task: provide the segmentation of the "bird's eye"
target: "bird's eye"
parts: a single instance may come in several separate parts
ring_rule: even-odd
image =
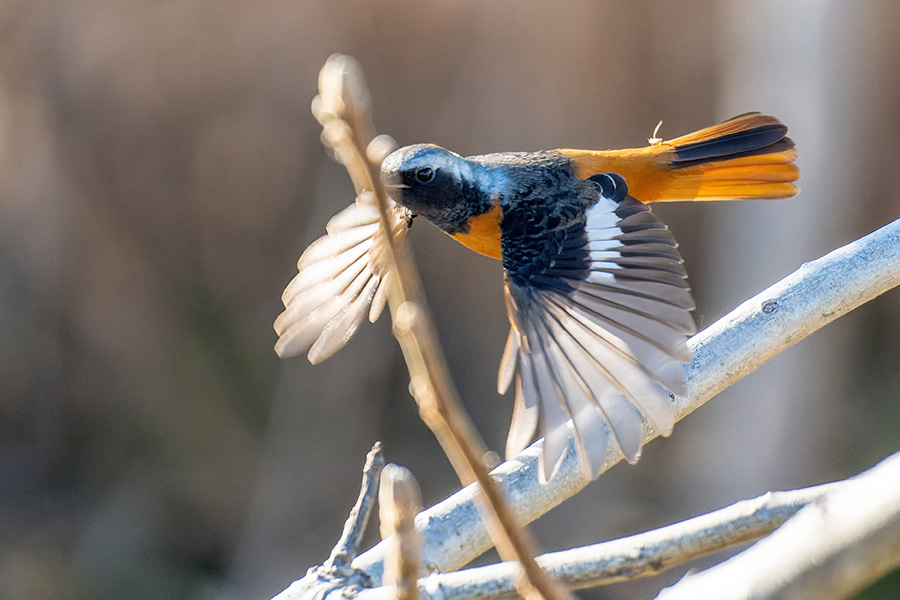
[[[435,174],[434,169],[428,167],[424,167],[416,170],[415,175],[416,180],[421,183],[427,183],[433,180]]]

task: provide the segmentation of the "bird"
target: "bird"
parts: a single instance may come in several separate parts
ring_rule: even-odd
[[[390,197],[391,230],[395,240],[402,244],[415,217],[422,217],[473,251],[501,261],[510,330],[499,366],[498,391],[503,394],[515,383],[513,415],[506,444],[506,457],[513,457],[529,445],[539,428],[544,439],[538,472],[545,483],[558,471],[573,435],[584,476],[597,478],[613,443],[632,464],[640,457],[646,423],[659,435],[670,436],[676,419],[673,398],[687,392],[683,365],[691,360],[687,341],[697,330],[691,311],[695,308],[682,258],[670,229],[652,213],[649,204],[660,202],[790,198],[797,194],[796,148],[781,120],[754,111],[668,141],[653,136],[645,147],[599,151],[569,149],[498,153],[465,157],[432,144],[416,144],[397,149],[383,160],[379,174]],[[309,361],[319,363],[344,346],[367,317],[374,322],[385,307],[390,275],[380,262],[379,211],[370,196],[363,195],[327,223],[326,234],[301,254],[297,274],[282,294],[285,310],[275,321],[276,351],[282,357],[308,352]]]

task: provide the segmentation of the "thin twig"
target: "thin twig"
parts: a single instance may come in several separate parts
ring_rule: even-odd
[[[793,274],[747,301],[691,339],[692,361],[686,368],[688,394],[675,400],[679,419],[694,411],[714,396],[799,340],[867,301],[900,284],[900,224],[898,220],[815,261],[805,264]],[[421,514],[417,520],[424,539],[423,557],[427,568],[444,572],[459,569],[490,547],[490,540],[483,526],[479,523],[471,489],[466,488]],[[576,493],[590,482],[583,476],[572,445],[557,476],[544,486],[538,480],[538,459],[541,445],[539,441],[517,457],[500,465],[492,474],[521,522],[531,522]],[[358,557],[353,565],[368,573],[376,584],[380,579],[383,548],[377,546]],[[623,456],[610,449],[604,470],[619,462]]]
[[[862,589],[900,564],[900,454],[895,454],[868,471],[843,483],[839,489],[829,494],[820,502],[805,508],[775,533],[738,555],[705,571],[689,576],[659,594],[659,600],[745,600],[813,598],[817,600],[836,600],[845,598]]]
[[[742,501],[716,511],[648,532],[593,545],[545,554],[537,558],[538,562],[551,575],[575,589],[593,587],[655,574],[700,557],[745,542],[757,539],[773,531],[800,510],[847,484],[842,481],[793,491],[771,492],[757,498]],[[481,567],[429,575],[419,581],[420,600],[504,600],[515,596],[514,571],[508,562]],[[389,592],[382,587],[369,590],[361,590],[355,600],[387,600]]]
[[[417,483],[410,470],[389,463],[382,472],[379,494],[379,510],[381,536],[390,547],[385,572],[385,586],[393,589],[392,598],[398,600],[418,600],[417,583],[419,568],[421,561],[421,539],[415,528],[415,515],[422,510],[421,494]]]
[[[384,267],[391,276],[388,298],[395,334],[402,349],[411,377],[412,385],[422,418],[437,438],[463,484],[476,481],[480,486],[485,527],[504,560],[517,560],[524,576],[519,582],[522,596],[553,600],[571,597],[563,589],[547,577],[534,560],[534,542],[512,514],[483,462],[486,449],[463,409],[449,375],[432,322],[422,302],[419,282],[405,247],[397,247],[391,235],[391,204],[379,177],[380,161],[367,160],[366,151],[374,133],[370,115],[370,102],[359,65],[350,57],[335,55],[330,58],[320,74],[320,94],[314,105],[314,112],[323,124],[323,139],[333,147],[350,174],[358,193],[375,193],[381,216]]]
[[[323,566],[327,570],[342,570],[348,568],[358,552],[365,529],[372,510],[378,487],[378,481],[384,465],[384,459],[381,449],[381,443],[377,441],[366,457],[360,493],[356,502],[344,526],[341,537]]]
[[[381,443],[377,442],[367,455],[363,473],[360,494],[346,522],[340,539],[323,565],[310,567],[304,577],[293,582],[289,587],[273,598],[273,600],[298,600],[323,599],[332,592],[371,587],[371,581],[365,573],[349,565],[357,553],[370,515],[378,489],[379,476],[384,465],[384,460],[381,450]]]

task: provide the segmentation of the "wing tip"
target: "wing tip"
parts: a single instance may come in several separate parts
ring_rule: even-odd
[[[297,344],[297,340],[295,336],[281,334],[274,347],[276,354],[282,359],[294,357],[304,352],[305,348]]]

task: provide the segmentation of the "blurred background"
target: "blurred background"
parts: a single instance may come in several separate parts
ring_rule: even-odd
[[[801,195],[789,201],[656,207],[680,240],[698,302],[697,321],[704,327],[799,266],[900,216],[900,86],[900,5],[886,2],[797,1],[717,2],[456,0],[438,3],[393,1],[3,0],[0,4],[0,597],[15,599],[270,598],[327,557],[356,494],[365,453],[377,439],[384,442],[388,459],[414,471],[429,506],[457,489],[456,478],[431,435],[419,421],[387,319],[363,328],[343,352],[319,366],[275,357],[272,323],[300,252],[322,233],[329,217],[352,201],[352,185],[319,144],[319,127],[309,112],[319,69],[330,54],[341,51],[360,59],[372,90],[376,126],[404,144],[430,141],[465,154],[564,147],[602,149],[645,145],[659,119],[667,139],[753,109],[777,115],[790,126],[804,175]],[[659,526],[771,490],[806,486],[854,474],[900,447],[900,294],[891,291],[789,350],[678,425],[672,438],[650,443],[637,467],[619,466],[535,525],[544,551],[595,542]],[[410,235],[446,353],[467,408],[491,448],[502,452],[512,401],[495,393],[495,376],[507,330],[499,263],[474,254],[422,222]],[[579,594],[596,599],[645,598],[684,575],[678,568],[660,577]],[[867,592],[866,598],[897,598],[898,576]]]

